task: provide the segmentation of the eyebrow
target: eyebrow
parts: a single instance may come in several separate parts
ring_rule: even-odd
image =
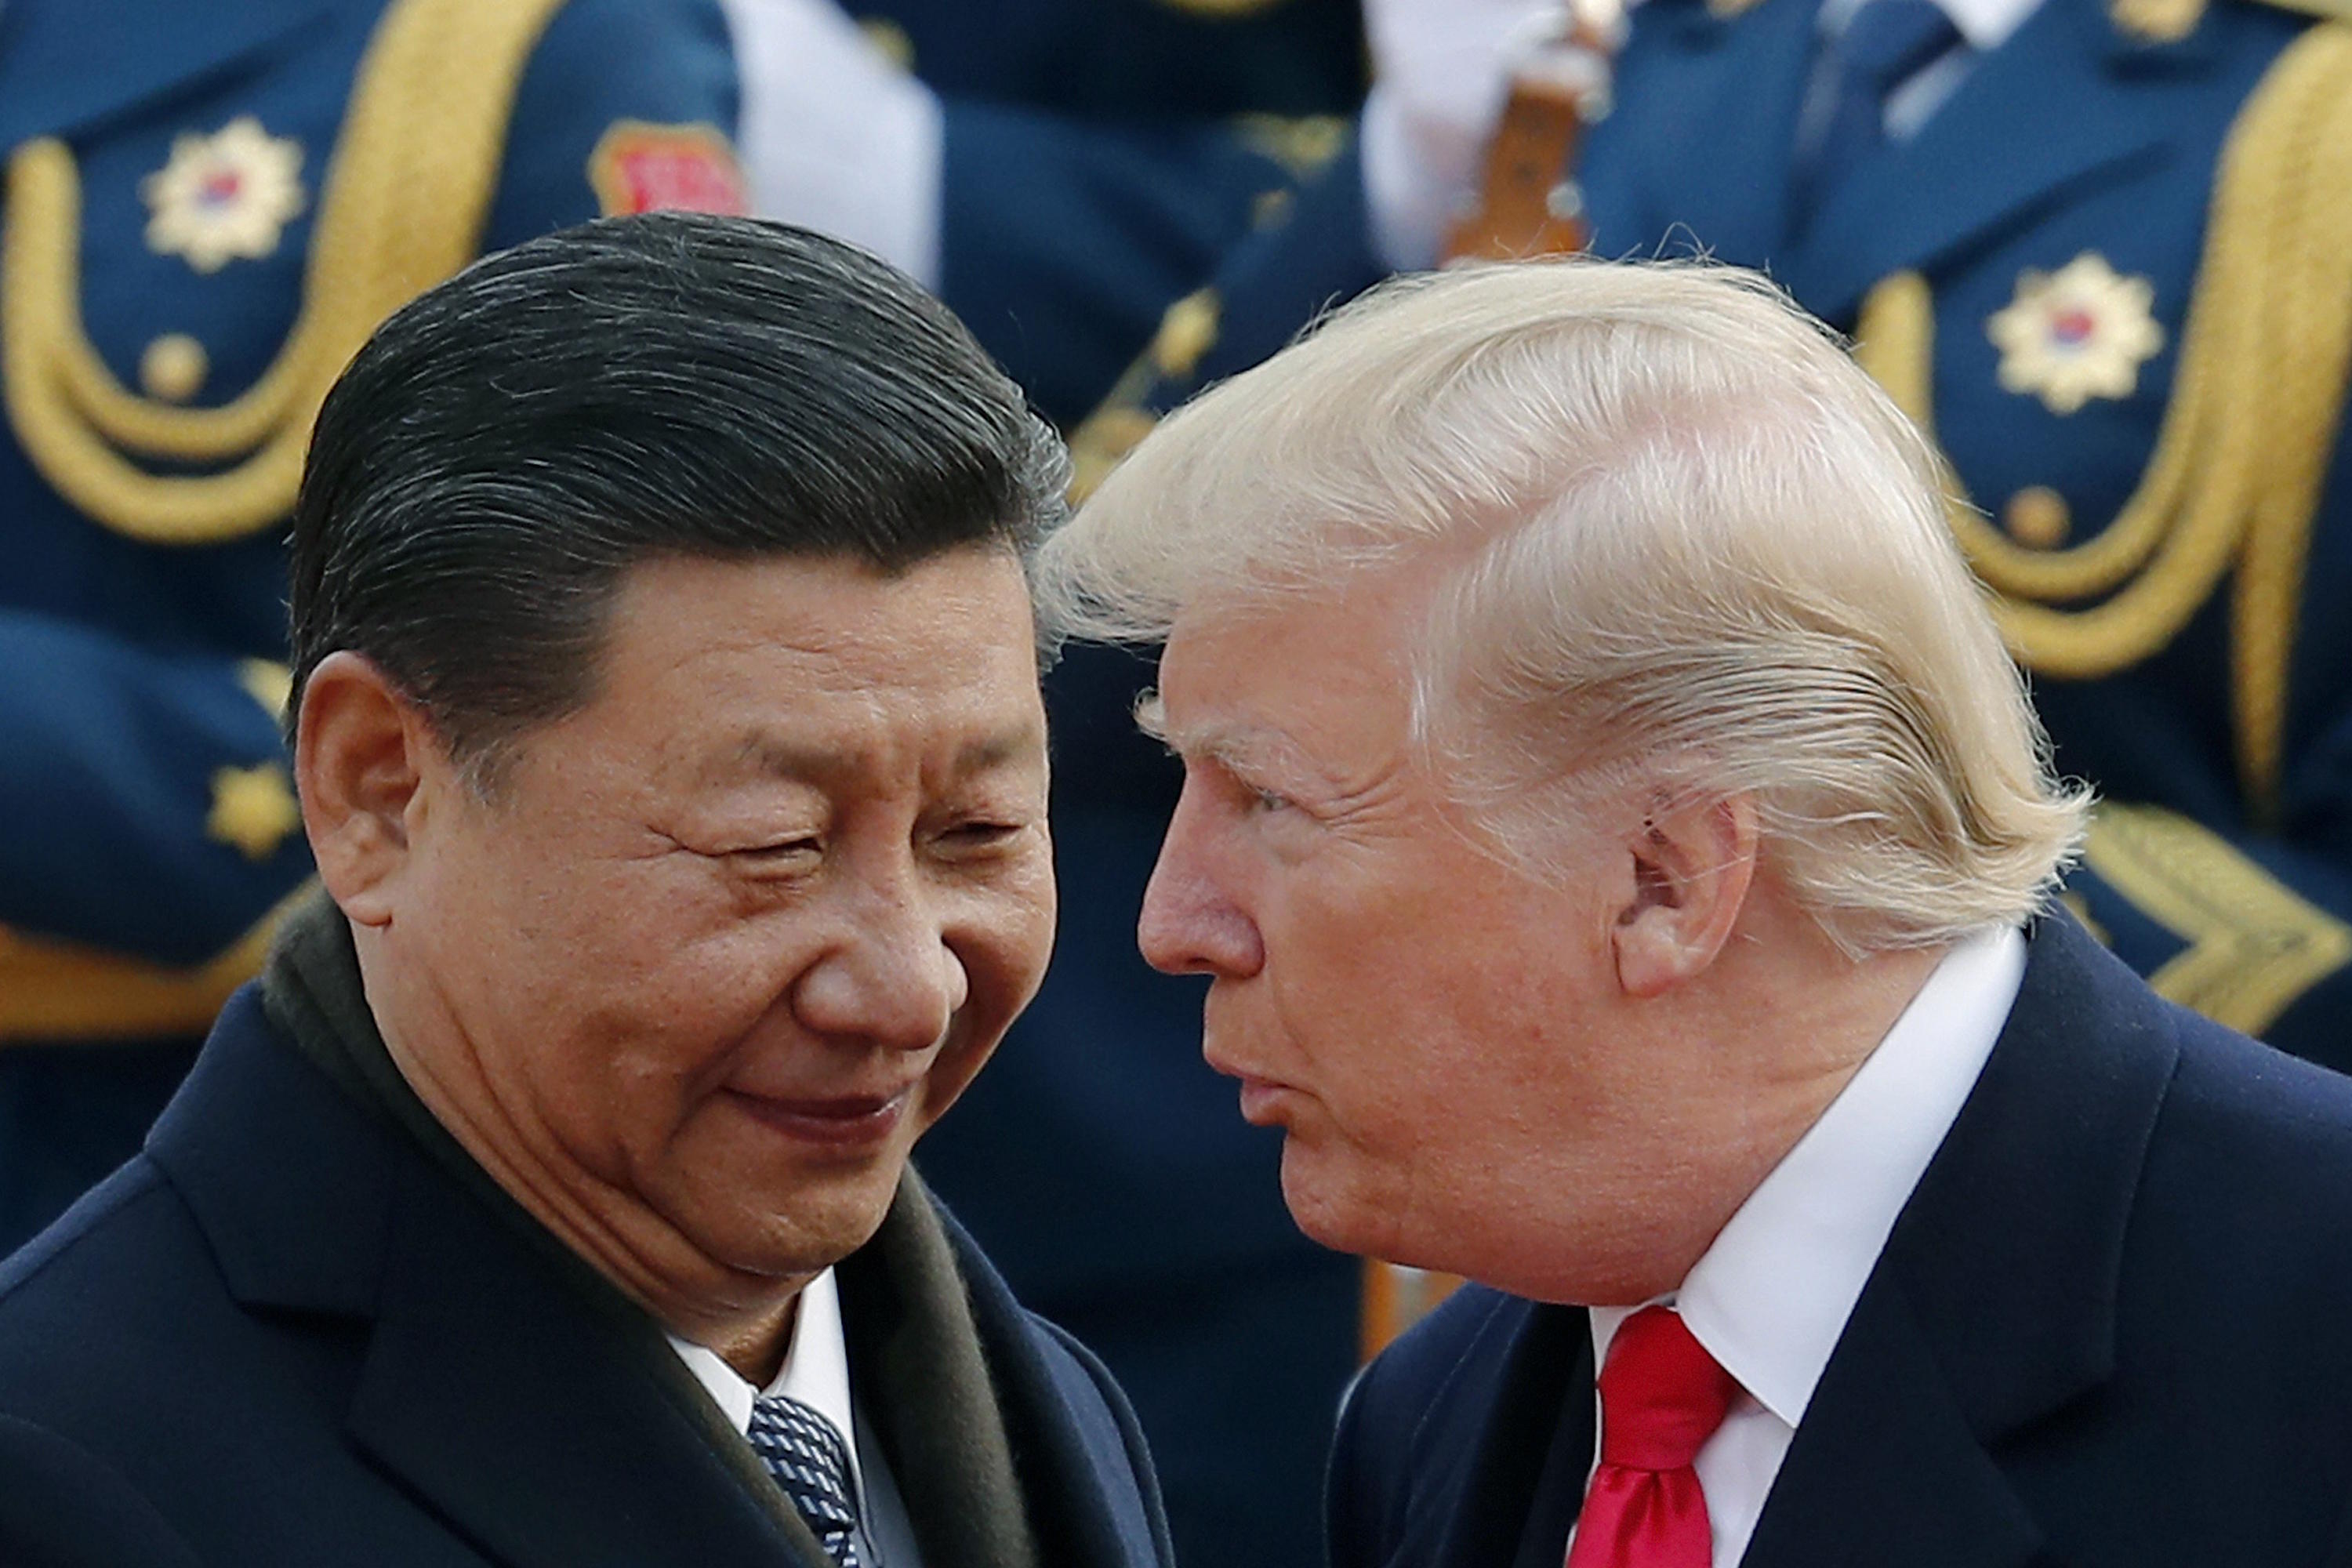
[[[1169,724],[1164,705],[1155,690],[1139,698],[1133,711],[1138,727],[1182,759],[1206,759],[1240,777],[1297,779],[1322,777],[1295,740],[1277,729],[1239,722],[1221,721],[1179,730]]]
[[[813,745],[763,730],[750,731],[741,738],[730,760],[736,764],[748,763],[759,773],[793,782],[812,782],[835,776],[858,765],[856,758],[833,748]],[[958,748],[950,764],[950,776],[960,778],[997,769],[1027,752],[1042,750],[1042,735],[1035,725],[1025,724],[969,740]]]

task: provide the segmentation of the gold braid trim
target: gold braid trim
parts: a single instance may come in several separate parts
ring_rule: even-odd
[[[2258,352],[2268,438],[2259,448],[2260,486],[2233,595],[2233,664],[2239,772],[2260,818],[2275,819],[2283,765],[2288,681],[2310,538],[2343,416],[2347,377],[2352,375],[2352,24],[2332,23],[2312,28],[2286,52],[2264,83],[2264,113],[2245,115],[2241,130],[2248,160],[2275,169],[2279,220],[2256,242],[2257,262],[2281,305]]]
[[[91,948],[0,928],[0,1049],[13,1042],[131,1040],[203,1033],[232,992],[260,971],[278,921],[318,887],[314,879],[307,880],[229,947],[208,962],[184,969],[157,964]]]
[[[2287,666],[2308,538],[2352,363],[2352,26],[2315,26],[2281,54],[2234,122],[2225,146],[2170,403],[2142,483],[2110,525],[2081,547],[2032,551],[2007,538],[1963,498],[1950,507],[1952,531],[1979,576],[1995,593],[1994,614],[2012,651],[2031,669],[2066,679],[2100,679],[2146,658],[2170,642],[2236,563],[2236,677],[2241,775],[2259,810],[2273,806],[2280,769]],[[1857,329],[1856,357],[1919,426],[1932,434],[1933,301],[1921,277],[1906,272],[1884,280],[1866,300]],[[2102,604],[2074,610],[2053,605],[2112,593]]]
[[[2221,837],[2189,819],[2158,808],[2105,803],[2098,807],[2084,843],[2084,865],[2126,901],[2189,943],[2188,948],[2147,977],[2151,987],[2168,998],[2246,1034],[2258,1034],[2312,986],[2352,962],[2352,928],[2284,886]]]
[[[326,179],[305,272],[303,308],[278,359],[248,392],[219,408],[188,409],[142,397],[121,386],[89,343],[79,312],[79,176],[66,144],[47,137],[25,144],[9,158],[6,233],[0,242],[0,371],[10,415],[27,456],[58,492],[98,522],[152,544],[201,544],[237,538],[281,520],[293,505],[312,421],[336,375],[384,317],[474,258],[497,184],[514,92],[538,39],[562,0],[394,0],[378,22],[361,64]],[[152,475],[126,458],[124,450],[187,462],[232,464],[222,473],[188,477]]]

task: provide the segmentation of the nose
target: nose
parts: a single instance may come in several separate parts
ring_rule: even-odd
[[[791,992],[794,1017],[805,1027],[823,1036],[918,1052],[938,1044],[971,993],[968,973],[946,941],[942,925],[915,889],[900,886],[861,889],[837,938],[802,973]]]
[[[1221,878],[1215,831],[1208,822],[1189,783],[1179,801],[1147,889],[1138,930],[1139,947],[1149,964],[1171,974],[1201,973],[1229,979],[1247,978],[1262,969],[1265,956],[1261,933],[1250,915],[1227,891]]]

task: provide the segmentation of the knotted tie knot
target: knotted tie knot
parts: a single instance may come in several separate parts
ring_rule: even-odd
[[[1710,1568],[1710,1523],[1703,1490],[1692,1462],[1727,1414],[1738,1386],[1697,1342],[1676,1313],[1654,1306],[1636,1311],[1618,1328],[1598,1381],[1602,1407],[1601,1453],[1577,1524],[1566,1568]]]
[[[1612,1340],[1599,1381],[1603,1414],[1601,1463],[1644,1471],[1671,1471],[1687,1468],[1722,1423],[1739,1390],[1737,1383],[1697,1342],[1678,1314],[1659,1306],[1638,1310],[1622,1322]]]

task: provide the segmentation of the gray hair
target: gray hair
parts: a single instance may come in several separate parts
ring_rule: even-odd
[[[1041,552],[1038,599],[1050,633],[1099,640],[1160,641],[1181,617],[1265,612],[1351,572],[1402,567],[1429,576],[1428,612],[1412,645],[1416,736],[1450,789],[1492,827],[1498,848],[1540,876],[1547,834],[1572,825],[1599,788],[1643,787],[1684,800],[1743,794],[1756,804],[1767,864],[1828,935],[1848,952],[1939,945],[1985,923],[2021,921],[2047,898],[2082,837],[2088,793],[2053,778],[2046,739],[1945,521],[1945,498],[1934,453],[1830,334],[1757,275],[1720,266],[1569,260],[1470,268],[1395,281],[1345,309],[1266,364],[1216,387],[1161,423]]]

